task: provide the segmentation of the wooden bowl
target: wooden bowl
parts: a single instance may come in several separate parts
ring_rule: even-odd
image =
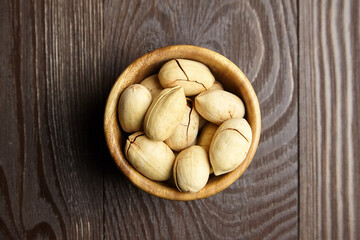
[[[188,45],[176,45],[160,48],[148,53],[131,63],[118,78],[113,87],[108,98],[105,111],[104,122],[104,128],[107,144],[111,154],[116,164],[126,177],[138,187],[147,192],[158,197],[173,200],[180,200],[184,201],[205,198],[220,192],[226,188],[242,175],[249,165],[253,158],[257,148],[260,136],[261,124],[261,118],[259,105],[257,97],[249,81],[242,71],[232,62],[220,54],[208,49],[200,47]],[[196,193],[184,193],[179,191],[168,182],[159,182],[148,179],[137,171],[132,166],[126,159],[123,152],[127,135],[120,127],[117,116],[117,107],[119,98],[123,90],[128,86],[132,84],[138,83],[151,74],[157,73],[162,65],[166,62],[175,58],[191,59],[201,62],[209,67],[214,75],[217,81],[221,82],[226,90],[238,95],[244,102],[246,109],[246,113],[245,117],[251,126],[253,135],[252,142],[248,153],[241,165],[231,172],[220,176],[211,175],[207,184],[202,190]]]

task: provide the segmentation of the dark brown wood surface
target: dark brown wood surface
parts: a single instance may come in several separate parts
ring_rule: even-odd
[[[359,3],[355,1],[312,1],[308,0],[260,1],[241,0],[225,1],[146,1],[134,0],[74,1],[0,0],[0,239],[296,239],[359,239],[360,210],[359,143],[359,77],[360,56]],[[171,44],[191,44],[209,48],[226,56],[241,68],[251,81],[259,99],[262,115],[262,135],[256,156],[244,175],[226,190],[210,198],[188,202],[176,202],[156,198],[138,189],[127,180],[115,166],[110,157],[105,144],[102,121],[106,98],[116,78],[132,61],[151,50]]]
[[[1,99],[0,186],[0,239],[81,239],[85,238],[102,239],[103,232],[103,163],[107,153],[103,141],[102,128],[102,113],[108,89],[103,80],[103,28],[102,21],[103,5],[97,1],[62,1],[58,2],[42,1],[1,1],[0,13],[1,19],[1,79],[0,92]]]
[[[335,0],[333,1],[319,1],[315,4],[311,1],[300,1],[300,44],[299,117],[300,123],[299,127],[300,205],[300,233],[301,239],[360,239],[360,149],[360,119],[359,95],[360,89],[360,47],[360,1],[347,1]]]

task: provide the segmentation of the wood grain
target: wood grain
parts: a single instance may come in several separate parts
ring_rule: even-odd
[[[161,46],[176,44],[192,44],[212,49],[226,56],[241,68],[252,82],[261,103],[263,129],[259,148],[255,158],[246,173],[224,192],[206,199],[189,202],[173,202],[154,197],[138,189],[122,176],[113,163],[105,164],[104,175],[104,239],[240,239],[294,239],[298,233],[298,193],[297,162],[298,158],[297,118],[297,6],[295,1],[273,2],[261,1],[145,1],[107,1],[104,4],[104,79],[107,85],[111,85],[128,64],[145,53]]]
[[[218,239],[294,239],[300,235],[300,239],[360,239],[360,184],[359,117],[360,88],[359,75],[360,3],[356,1],[265,0],[191,1],[126,0],[86,1],[0,0],[0,239]],[[244,175],[225,191],[210,198],[189,202],[173,202],[154,197],[133,186],[117,169],[106,149],[103,133],[103,113],[107,96],[118,75],[134,60],[150,50],[171,44],[192,44],[212,49],[226,56],[243,70],[252,83],[260,101],[262,114],[262,135],[257,154]]]
[[[101,159],[106,152],[104,145],[98,146],[103,132],[95,127],[101,125],[103,107],[105,103],[106,94],[102,84],[102,3],[97,1],[1,1],[1,56],[0,60],[1,74],[1,112],[6,114],[1,114],[0,183],[0,239],[78,239],[91,238],[98,239],[102,238],[103,214],[103,176]]]
[[[299,97],[300,103],[300,188],[300,239],[359,239],[360,233],[359,227],[360,223],[360,175],[359,151],[358,147],[360,143],[359,132],[360,123],[359,100],[360,83],[358,79],[360,62],[359,52],[360,40],[360,5],[358,1],[300,1],[300,93]]]

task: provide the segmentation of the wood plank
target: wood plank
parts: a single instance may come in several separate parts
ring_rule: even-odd
[[[103,176],[101,159],[106,152],[103,142],[102,127],[102,116],[106,95],[102,90],[102,1],[17,1],[2,1],[0,10],[1,22],[1,49],[0,56],[1,78],[0,94],[1,98],[0,133],[0,239],[78,239],[91,238],[98,239],[102,238],[103,220]]]
[[[255,158],[244,175],[225,191],[210,198],[189,202],[173,202],[153,197],[135,187],[118,171],[113,163],[106,164],[104,171],[104,187],[105,191],[104,208],[104,235],[106,239],[277,239],[295,239],[298,234],[298,141],[297,129],[298,125],[297,90],[297,5],[296,1],[156,1],[119,1],[109,0],[104,3],[104,79],[106,86],[111,86],[128,64],[145,53],[156,48],[173,44],[194,44],[212,49],[226,56],[240,67],[252,82],[261,104],[263,127],[261,141]]]
[[[359,52],[360,40],[360,6],[359,1],[309,1],[300,1],[300,78],[299,82],[300,90],[300,159],[300,239],[360,239],[360,174],[359,152],[360,137],[359,132],[360,122],[359,101],[360,83],[358,79],[360,62]]]

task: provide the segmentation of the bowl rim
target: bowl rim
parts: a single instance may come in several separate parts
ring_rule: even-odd
[[[107,99],[104,116],[104,130],[106,142],[111,155],[116,165],[129,180],[135,185],[146,192],[153,195],[164,199],[184,201],[206,198],[218,193],[224,190],[239,178],[247,168],[253,159],[259,143],[261,128],[261,116],[259,103],[255,92],[250,82],[245,75],[234,63],[224,56],[212,50],[206,48],[193,45],[171,45],[156,49],[145,54],[134,61],[119,75],[114,84]],[[132,166],[126,159],[121,148],[120,141],[117,137],[120,133],[120,127],[117,118],[117,104],[121,93],[130,82],[127,78],[133,74],[132,72],[142,67],[149,67],[152,61],[162,55],[162,53],[171,53],[173,52],[179,53],[184,52],[195,52],[200,55],[209,56],[218,62],[223,62],[227,69],[234,72],[238,76],[242,86],[250,97],[254,109],[253,113],[256,121],[252,127],[253,136],[250,148],[244,161],[236,169],[229,173],[217,177],[219,180],[214,184],[207,184],[202,190],[196,193],[184,193],[179,191],[175,188],[166,185],[162,183],[151,180],[147,178],[135,170]],[[245,105],[247,103],[242,99]]]

